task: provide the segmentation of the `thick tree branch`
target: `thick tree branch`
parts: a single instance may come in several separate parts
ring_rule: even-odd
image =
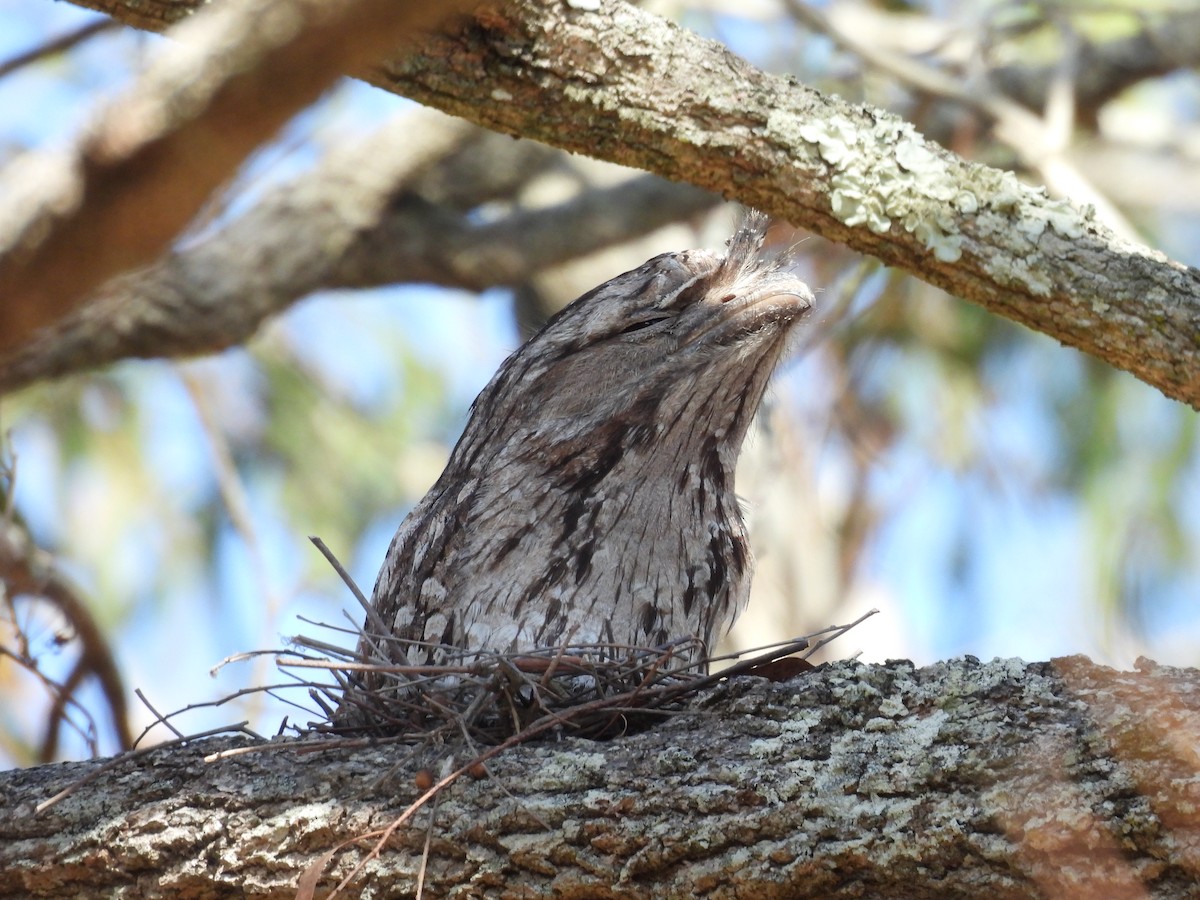
[[[1011,174],[966,162],[923,140],[898,119],[820,95],[787,79],[763,75],[718,46],[623,3],[606,6],[607,14],[578,13],[560,5],[526,0],[453,37],[430,41],[390,63],[374,80],[429,104],[485,124],[718,190],[918,275],[922,279],[1098,356],[1196,407],[1200,402],[1200,274],[1145,248],[1123,242],[1070,206],[1017,183]]]
[[[898,119],[821,95],[786,78],[764,75],[719,46],[625,3],[606,3],[597,14],[549,0],[517,0],[478,17],[456,34],[415,41],[370,77],[374,83],[497,130],[517,134],[712,189],[797,223],[1125,369],[1177,399],[1200,408],[1200,274],[1143,247],[1124,242],[1071,206],[1018,183],[1010,174],[967,162],[924,140]],[[178,8],[176,3],[140,3],[129,21],[144,25],[148,8]],[[126,6],[106,0],[88,4],[123,17]]]
[[[1200,875],[1196,742],[1200,741],[1200,673],[1147,667],[1141,673],[1119,673],[1074,657],[1047,664],[958,660],[918,670],[903,662],[882,666],[834,665],[781,685],[743,678],[725,686],[691,711],[649,731],[604,743],[570,740],[515,749],[491,763],[492,778],[453,784],[431,819],[427,809],[367,869],[372,888],[389,896],[412,891],[427,828],[432,828],[427,888],[434,895],[642,897],[743,896],[834,897],[886,896],[1039,898],[1184,896]],[[0,893],[33,897],[134,896],[151,884],[155,895],[290,897],[301,871],[342,839],[389,824],[417,794],[412,771],[437,759],[401,764],[402,747],[302,753],[278,747],[205,764],[206,745],[162,751],[104,774],[40,814],[33,806],[100,766],[96,761],[0,774]],[[369,841],[335,858],[336,877],[348,872]]]
[[[0,249],[0,351],[18,348],[35,329],[58,319],[105,279],[157,258],[221,183],[293,114],[312,103],[339,76],[375,58],[409,32],[434,24],[454,9],[454,4],[401,3],[394,0],[242,0],[214,7],[176,29],[177,43],[64,154],[21,160],[6,171],[8,220],[0,229],[4,245]]]

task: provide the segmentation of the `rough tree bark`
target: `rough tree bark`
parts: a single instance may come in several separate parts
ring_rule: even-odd
[[[410,896],[429,834],[427,896],[722,897],[1200,897],[1200,759],[1200,673],[1141,664],[1138,672],[1120,673],[1075,657],[1035,664],[966,658],[919,669],[906,662],[831,665],[780,685],[746,677],[723,685],[669,722],[604,744],[572,739],[512,749],[491,762],[491,779],[458,781],[440,798],[431,827],[428,808],[399,833],[351,893],[367,896]],[[392,746],[304,754],[279,746],[206,764],[202,757],[228,741],[160,751],[107,772],[40,814],[32,806],[100,766],[99,761],[55,765],[0,774],[0,894],[38,897],[115,896],[292,897],[301,871],[349,836],[386,826],[418,794],[411,776],[421,762],[397,766],[405,751]],[[365,842],[335,857],[330,873],[345,874],[361,856]]]

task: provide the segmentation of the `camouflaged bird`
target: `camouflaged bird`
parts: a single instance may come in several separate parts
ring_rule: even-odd
[[[760,257],[767,219],[752,212],[732,237],[724,256],[696,249],[660,255],[575,299],[508,359],[473,404],[469,421],[441,477],[398,528],[371,598],[377,620],[403,641],[500,652],[601,643],[652,648],[693,636],[710,648],[746,605],[753,565],[733,480],[740,447],[792,328],[811,309],[812,294],[802,281]],[[398,662],[427,663],[439,658],[434,647],[411,645],[389,654]]]

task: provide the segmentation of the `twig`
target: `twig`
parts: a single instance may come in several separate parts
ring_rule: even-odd
[[[49,56],[64,52],[101,32],[115,29],[121,23],[108,19],[95,21],[59,36],[29,50],[19,53],[0,64],[0,79],[26,66],[37,62]]]
[[[437,810],[440,800],[440,794],[433,799],[430,808],[429,823],[427,828],[419,867],[417,875],[416,890],[416,900],[422,900],[424,893],[424,887]]]
[[[850,623],[844,626],[839,626],[828,630],[832,632],[828,637],[824,638],[813,645],[810,651],[805,654],[805,658],[810,657],[823,647],[872,616],[878,614],[879,610],[873,607],[857,619]]]
[[[322,554],[347,586],[366,613],[371,626],[381,633],[388,633],[389,631],[379,615],[350,575],[337,558],[320,537],[310,535],[309,539]]]
[[[95,676],[109,709],[112,723],[121,749],[126,750],[133,746],[127,719],[128,712],[123,682],[113,654],[100,627],[75,589],[59,572],[52,555],[34,545],[18,523],[0,530],[0,579],[9,598],[22,594],[42,599],[58,610],[69,623],[80,646],[80,656],[67,680],[59,684],[38,673],[53,695],[52,713],[61,718],[68,703],[73,703],[74,690],[88,674]],[[41,748],[46,761],[53,755],[57,742],[57,717],[49,725]],[[37,673],[36,664],[29,655],[27,644],[24,657],[15,657],[27,669]]]

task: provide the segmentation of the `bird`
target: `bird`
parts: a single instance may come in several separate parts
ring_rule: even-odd
[[[753,561],[733,477],[741,445],[794,328],[812,309],[813,294],[802,280],[762,254],[768,218],[754,211],[744,214],[723,255],[702,249],[665,253],[596,287],[565,307],[507,359],[472,405],[468,421],[440,478],[400,524],[377,577],[361,642],[387,647],[395,663],[432,664],[449,648],[480,653],[515,653],[543,648],[658,647],[686,640],[701,653],[723,635],[748,601]]]

